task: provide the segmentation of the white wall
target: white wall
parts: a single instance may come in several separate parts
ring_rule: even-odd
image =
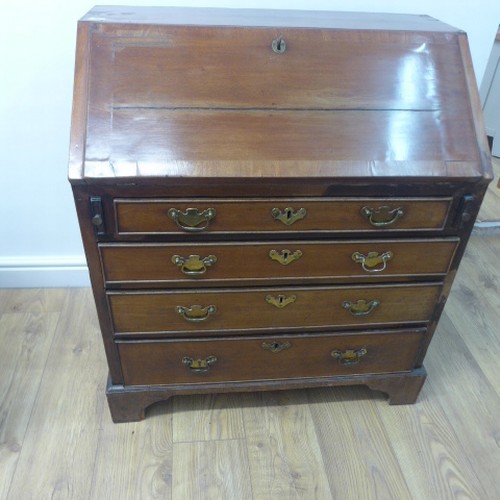
[[[0,189],[0,287],[21,286],[29,287],[87,285],[88,281],[83,252],[69,184],[65,178],[69,135],[76,26],[77,19],[90,9],[94,3],[82,0],[42,2],[38,0],[1,0],[0,7],[2,26],[0,33],[0,146],[1,160]],[[476,74],[481,80],[500,18],[500,2],[496,0],[423,0],[407,2],[400,0],[299,0],[243,0],[239,2],[221,0],[157,2],[149,0],[144,5],[164,5],[256,8],[398,12],[428,14],[468,32]],[[139,0],[130,2],[106,0],[102,4],[141,4]]]

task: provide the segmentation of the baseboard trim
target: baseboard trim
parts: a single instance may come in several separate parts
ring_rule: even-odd
[[[87,266],[84,257],[50,256],[52,257],[30,256],[25,257],[0,257],[0,288],[37,288],[60,287],[86,287],[90,286],[90,281]]]

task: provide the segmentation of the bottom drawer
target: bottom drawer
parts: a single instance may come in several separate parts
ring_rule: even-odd
[[[413,367],[425,329],[412,329],[342,334],[327,334],[284,336],[263,336],[248,338],[217,338],[197,340],[129,341],[118,342],[125,385],[137,385],[220,382],[315,377],[410,371]]]

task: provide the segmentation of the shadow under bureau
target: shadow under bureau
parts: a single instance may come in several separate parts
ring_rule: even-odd
[[[69,171],[110,372],[106,396],[115,422],[142,419],[147,406],[176,394],[262,390],[362,384],[386,393],[393,404],[414,403],[426,376],[423,359],[441,314],[492,171],[465,33],[426,16],[220,9],[96,7],[79,22]]]

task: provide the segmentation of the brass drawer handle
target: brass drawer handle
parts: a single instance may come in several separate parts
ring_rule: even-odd
[[[395,223],[399,218],[403,217],[405,213],[404,209],[400,207],[391,210],[390,206],[382,206],[377,209],[365,206],[361,210],[361,214],[366,217],[372,226],[377,227],[386,227],[391,225]]]
[[[387,262],[392,259],[393,255],[392,251],[388,251],[381,254],[377,252],[370,252],[366,255],[356,252],[352,254],[352,259],[354,262],[361,263],[361,266],[364,271],[373,273],[374,272],[381,272],[385,270],[387,266]],[[375,267],[380,265],[381,264],[383,265],[380,267]]]
[[[290,348],[291,347],[291,343],[287,341],[285,342],[263,342],[261,345],[262,348],[269,351],[273,353],[277,353]]]
[[[355,365],[359,363],[361,358],[367,354],[367,348],[360,348],[358,349],[348,349],[344,351],[334,350],[331,352],[331,356],[335,359],[338,359],[340,364],[345,366],[346,365]]]
[[[171,259],[172,263],[179,267],[182,272],[187,275],[192,276],[201,275],[205,273],[209,267],[216,263],[217,259],[215,255],[209,255],[201,259],[199,255],[190,255],[186,258],[178,255],[174,255]]]
[[[282,36],[280,36],[272,41],[272,50],[276,53],[281,54],[285,52],[287,48],[286,42],[285,41]]]
[[[191,372],[196,373],[206,373],[210,368],[213,365],[217,362],[217,358],[212,355],[202,359],[194,359],[190,357],[183,357],[182,362]]]
[[[283,308],[288,305],[295,302],[297,298],[296,295],[285,296],[285,295],[280,294],[276,296],[268,295],[265,298],[266,302],[280,309]]]
[[[287,249],[284,249],[279,252],[275,250],[271,250],[269,253],[269,257],[273,260],[278,262],[283,265],[287,265],[294,261],[299,259],[302,255],[302,250],[297,250],[293,252]]]
[[[305,208],[301,208],[295,212],[292,207],[288,207],[283,210],[277,208],[273,208],[271,212],[273,219],[277,220],[288,226],[293,224],[297,221],[303,219],[307,215],[307,211]]]
[[[380,305],[380,301],[375,299],[368,302],[363,299],[361,299],[356,302],[344,301],[342,307],[348,311],[354,316],[364,316],[368,315],[375,309]]]
[[[179,315],[181,315],[186,321],[193,322],[200,322],[205,321],[212,315],[216,313],[217,309],[215,305],[211,305],[204,307],[197,305],[193,305],[189,307],[181,306],[177,306],[176,309]]]
[[[213,208],[209,208],[200,213],[197,208],[187,208],[185,212],[182,211],[175,208],[169,208],[168,215],[182,230],[189,232],[200,232],[208,228],[210,219],[211,221],[216,215],[216,210]],[[203,223],[203,225],[199,225]]]

